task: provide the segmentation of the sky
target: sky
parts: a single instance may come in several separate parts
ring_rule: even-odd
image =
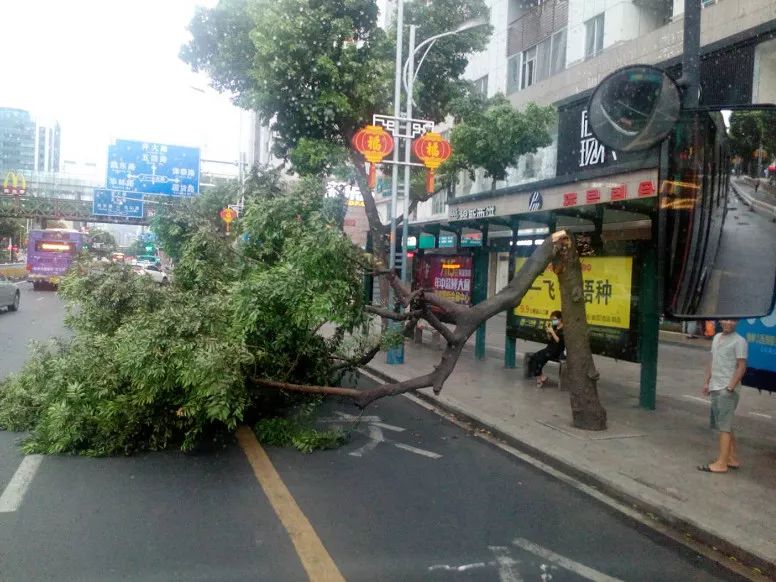
[[[210,89],[206,75],[193,73],[178,56],[180,49],[190,38],[187,26],[197,6],[214,6],[218,0],[0,0],[0,63],[3,81],[0,85],[0,107],[16,107],[25,109],[42,122],[58,120],[62,127],[61,159],[96,163],[103,176],[108,146],[115,139],[140,140],[202,148],[202,159],[237,161],[239,144],[248,142],[249,115],[232,106],[228,97]],[[235,173],[237,168],[220,166],[223,173]]]

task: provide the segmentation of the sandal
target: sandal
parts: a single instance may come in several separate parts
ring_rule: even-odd
[[[716,471],[711,469],[709,464],[704,464],[706,465],[700,465],[696,468],[700,471],[717,474],[723,474],[728,472],[726,471]]]

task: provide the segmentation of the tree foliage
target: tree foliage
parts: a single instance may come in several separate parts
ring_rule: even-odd
[[[377,24],[378,10],[375,0],[322,1],[318,0],[223,0],[213,9],[200,9],[190,25],[192,40],[181,50],[181,57],[196,71],[204,71],[209,75],[215,88],[232,93],[235,102],[243,107],[256,110],[264,120],[271,122],[275,137],[275,154],[282,158],[291,158],[300,173],[315,172],[341,161],[353,134],[359,127],[371,121],[373,113],[392,111],[395,35],[382,30]],[[490,33],[489,27],[485,26],[439,40],[419,74],[417,91],[418,113],[442,122],[452,99],[458,96],[466,85],[460,78],[467,64],[467,55],[483,49]],[[419,40],[453,29],[468,19],[487,15],[487,8],[483,0],[439,0],[432,3],[407,3],[407,21],[419,24]]]
[[[59,291],[69,306],[67,320],[74,337],[38,346],[23,370],[0,383],[0,427],[31,432],[24,449],[33,452],[103,455],[179,446],[189,449],[205,438],[226,434],[248,417],[275,416],[279,405],[289,405],[297,400],[273,392],[272,398],[255,380],[324,384],[335,380],[347,355],[341,338],[347,332],[357,335],[366,321],[362,298],[363,259],[333,222],[321,182],[310,178],[286,187],[274,178],[253,178],[247,186],[245,214],[235,226],[237,238],[225,235],[216,209],[222,204],[227,192],[214,192],[161,209],[153,224],[162,247],[174,249],[177,264],[172,286],[159,286],[119,264],[84,261],[63,281]],[[308,450],[311,444],[332,445],[333,435],[301,432],[292,443]],[[334,339],[327,339],[317,332],[327,322],[335,322],[342,330]]]
[[[506,179],[508,168],[516,165],[520,157],[552,143],[550,131],[555,120],[555,113],[553,107],[541,107],[533,103],[528,103],[523,111],[515,110],[508,100],[500,94],[488,100],[474,99],[458,104],[458,122],[451,131],[451,142],[453,154],[443,168],[443,172],[454,175],[461,170],[472,174],[476,168],[483,168],[495,187],[497,181]]]

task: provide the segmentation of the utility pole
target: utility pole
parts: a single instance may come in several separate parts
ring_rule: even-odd
[[[661,309],[660,286],[658,280],[660,276],[656,246],[658,239],[658,224],[657,215],[653,213],[652,222],[652,238],[644,253],[641,281],[639,326],[640,392],[639,402],[641,407],[653,411],[656,407],[657,366],[659,339],[659,322]],[[682,76],[679,83],[683,90],[682,103],[684,110],[698,108],[700,93],[700,46],[701,0],[685,0],[682,69]]]
[[[396,220],[399,170],[399,145],[401,124],[399,120],[401,115],[401,86],[402,60],[404,16],[404,0],[397,0],[397,17],[396,24],[397,28],[395,68],[394,105],[394,122],[393,137],[394,141],[391,192],[390,245],[389,268],[392,274],[395,272],[396,260],[397,224]],[[389,349],[386,356],[386,363],[391,364],[404,364],[404,347],[403,343],[399,346]],[[389,287],[387,308],[392,310],[394,301],[393,288]],[[395,322],[389,321],[388,326],[394,326]],[[405,223],[408,218],[404,216]]]

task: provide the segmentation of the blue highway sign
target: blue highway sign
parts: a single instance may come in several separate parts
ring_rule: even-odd
[[[200,150],[196,148],[127,140],[117,140],[114,145],[109,146],[108,166],[106,184],[108,189],[140,192],[150,194],[187,197],[199,195],[199,182]]]
[[[144,207],[142,199],[143,194],[138,192],[132,192],[104,189],[95,189],[94,194],[92,211],[94,215],[134,218],[143,218],[144,214]]]

